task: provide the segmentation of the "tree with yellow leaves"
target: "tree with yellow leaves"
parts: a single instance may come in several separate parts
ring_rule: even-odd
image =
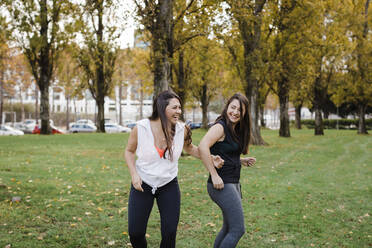
[[[23,100],[23,96],[31,86],[33,84],[33,80],[27,60],[24,55],[17,49],[13,52],[9,65],[11,71],[10,76],[11,74],[11,79],[18,90],[17,94],[19,99],[20,99],[21,109],[21,121],[23,122],[25,118],[25,110]]]
[[[335,81],[335,76],[336,72],[342,70],[344,51],[346,41],[343,30],[344,24],[343,17],[341,12],[344,7],[333,1],[317,1],[319,2],[304,1],[302,9],[303,15],[307,17],[303,21],[308,28],[302,30],[301,33],[303,47],[300,54],[301,62],[300,68],[304,68],[303,80],[307,95],[306,99],[310,102],[315,113],[315,126],[314,135],[324,135],[322,111],[328,97],[330,88]]]
[[[69,17],[71,9],[72,3],[66,0],[53,1],[41,0],[4,0],[0,3],[6,7],[12,28],[16,32],[12,32],[13,37],[21,48],[26,57],[31,69],[34,78],[40,90],[41,95],[40,102],[41,134],[50,134],[51,132],[49,121],[50,117],[49,114],[50,110],[49,99],[49,88],[58,57],[58,55],[67,39],[71,36],[72,19]]]
[[[76,44],[70,44],[63,50],[60,56],[61,63],[58,64],[55,77],[58,82],[58,86],[63,87],[64,93],[66,100],[66,130],[69,130],[70,116],[70,107],[71,99],[75,96],[81,92],[78,91],[83,90],[80,86],[79,88],[80,82],[80,77],[82,72],[79,66],[75,57],[76,49]]]
[[[9,48],[7,43],[8,41],[9,36],[8,29],[8,24],[6,21],[5,17],[1,16],[0,17],[0,126],[3,122],[3,113],[4,97],[5,69],[6,61],[8,58]]]
[[[259,123],[260,109],[264,102],[268,92],[268,88],[264,86],[263,74],[259,67],[264,68],[261,62],[261,45],[262,39],[261,35],[263,16],[263,10],[267,0],[225,0],[229,7],[225,9],[231,18],[217,30],[217,37],[222,40],[224,45],[230,53],[236,72],[241,81],[245,93],[250,102],[251,130],[252,135],[251,140],[252,144],[258,145],[262,145],[266,144],[261,135]],[[226,29],[230,29],[230,31],[226,33]]]
[[[358,134],[368,134],[365,123],[365,116],[367,107],[372,105],[372,65],[371,61],[372,53],[372,34],[370,28],[372,24],[372,17],[368,14],[370,2],[369,0],[357,0],[355,1],[346,1],[345,18],[348,22],[346,34],[350,43],[351,53],[346,59],[345,85],[340,85],[337,98],[339,103],[342,98],[346,100],[355,103],[358,107],[359,117]]]
[[[189,65],[190,73],[190,79],[189,86],[190,90],[188,94],[201,104],[202,114],[202,126],[207,129],[208,121],[208,107],[211,101],[220,93],[222,93],[223,86],[225,82],[225,67],[224,69],[225,64],[224,59],[226,55],[221,47],[216,40],[210,39],[204,36],[202,36],[192,41],[190,45],[195,44],[189,52],[188,56],[191,56],[192,65]]]
[[[145,49],[136,47],[134,48],[128,48],[119,51],[118,56],[116,67],[114,75],[114,80],[116,84],[119,88],[119,124],[122,120],[122,116],[121,103],[123,97],[125,98],[127,94],[127,89],[129,86],[132,88],[132,92],[136,91],[139,95],[139,118],[142,119],[143,117],[143,103],[144,99],[152,94],[153,90],[153,75],[151,72],[150,57],[150,53],[149,49]]]
[[[173,84],[173,65],[174,53],[182,46],[190,40],[200,35],[199,33],[194,31],[199,29],[198,23],[203,22],[203,19],[198,17],[207,13],[204,9],[210,6],[214,0],[203,1],[199,0],[192,0],[188,1],[180,0],[164,0],[160,1],[154,0],[134,0],[137,10],[137,16],[140,22],[144,27],[149,36],[151,55],[151,61],[153,73],[153,83],[154,95],[158,95],[161,91],[169,89]],[[186,15],[194,15],[194,18],[189,20],[194,25],[188,25],[189,29],[184,26],[184,19]],[[175,38],[175,29],[184,34],[178,33]]]
[[[97,116],[97,132],[105,132],[105,116],[104,109],[105,97],[111,95],[114,85],[113,76],[118,48],[117,39],[120,35],[120,18],[115,11],[121,3],[120,1],[104,0],[86,0],[79,3],[79,8],[80,14],[77,19],[79,26],[79,33],[83,36],[84,42],[79,48],[78,62],[84,73],[86,80],[83,81],[95,100],[98,111]]]

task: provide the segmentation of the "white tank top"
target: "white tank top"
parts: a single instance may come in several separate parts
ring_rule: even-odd
[[[137,122],[138,137],[136,155],[137,155],[136,166],[137,172],[142,180],[144,182],[152,187],[152,193],[154,194],[157,188],[163,186],[173,180],[178,175],[178,161],[183,149],[184,141],[184,123],[177,122],[175,129],[175,134],[172,148],[173,150],[173,161],[166,159],[160,157],[155,145],[155,140],[151,128],[149,119],[144,119]],[[169,155],[167,150],[164,157],[168,158]]]

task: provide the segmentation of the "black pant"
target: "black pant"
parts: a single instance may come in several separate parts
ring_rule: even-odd
[[[156,190],[155,194],[151,193],[152,187],[143,182],[142,185],[144,192],[137,191],[132,184],[129,198],[128,217],[128,225],[130,240],[133,248],[147,248],[147,243],[145,235],[148,221],[153,205],[155,197],[156,199],[161,219],[161,232],[162,238],[160,246],[162,248],[175,248],[177,227],[179,221],[180,209],[180,192],[177,178],[172,180],[172,181]]]

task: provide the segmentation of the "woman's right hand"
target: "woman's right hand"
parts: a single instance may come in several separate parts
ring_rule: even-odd
[[[132,184],[135,189],[139,191],[144,192],[143,188],[142,187],[142,181],[138,174],[136,174],[132,176]]]
[[[223,164],[224,164],[224,160],[218,155],[211,155],[213,164],[215,168],[222,168]]]
[[[216,176],[211,176],[212,181],[213,185],[214,188],[220,190],[224,188],[224,183],[222,179],[219,175],[214,175]]]

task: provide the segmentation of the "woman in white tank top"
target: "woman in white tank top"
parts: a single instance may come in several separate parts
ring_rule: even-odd
[[[137,122],[130,135],[125,152],[125,157],[131,177],[132,183],[128,205],[128,225],[130,240],[134,248],[143,248],[147,247],[147,242],[145,237],[148,219],[152,209],[154,200],[156,199],[160,214],[161,220],[161,228],[162,240],[160,246],[170,248],[175,247],[176,235],[180,209],[180,195],[177,178],[178,168],[178,160],[183,150],[195,157],[200,158],[198,148],[191,143],[191,133],[188,127],[183,123],[179,121],[181,114],[181,103],[180,99],[174,92],[168,91],[164,91],[155,98],[153,105],[153,112],[151,117]],[[222,167],[223,161],[219,156],[212,156],[214,165],[217,167]],[[134,159],[137,154],[137,160]]]

